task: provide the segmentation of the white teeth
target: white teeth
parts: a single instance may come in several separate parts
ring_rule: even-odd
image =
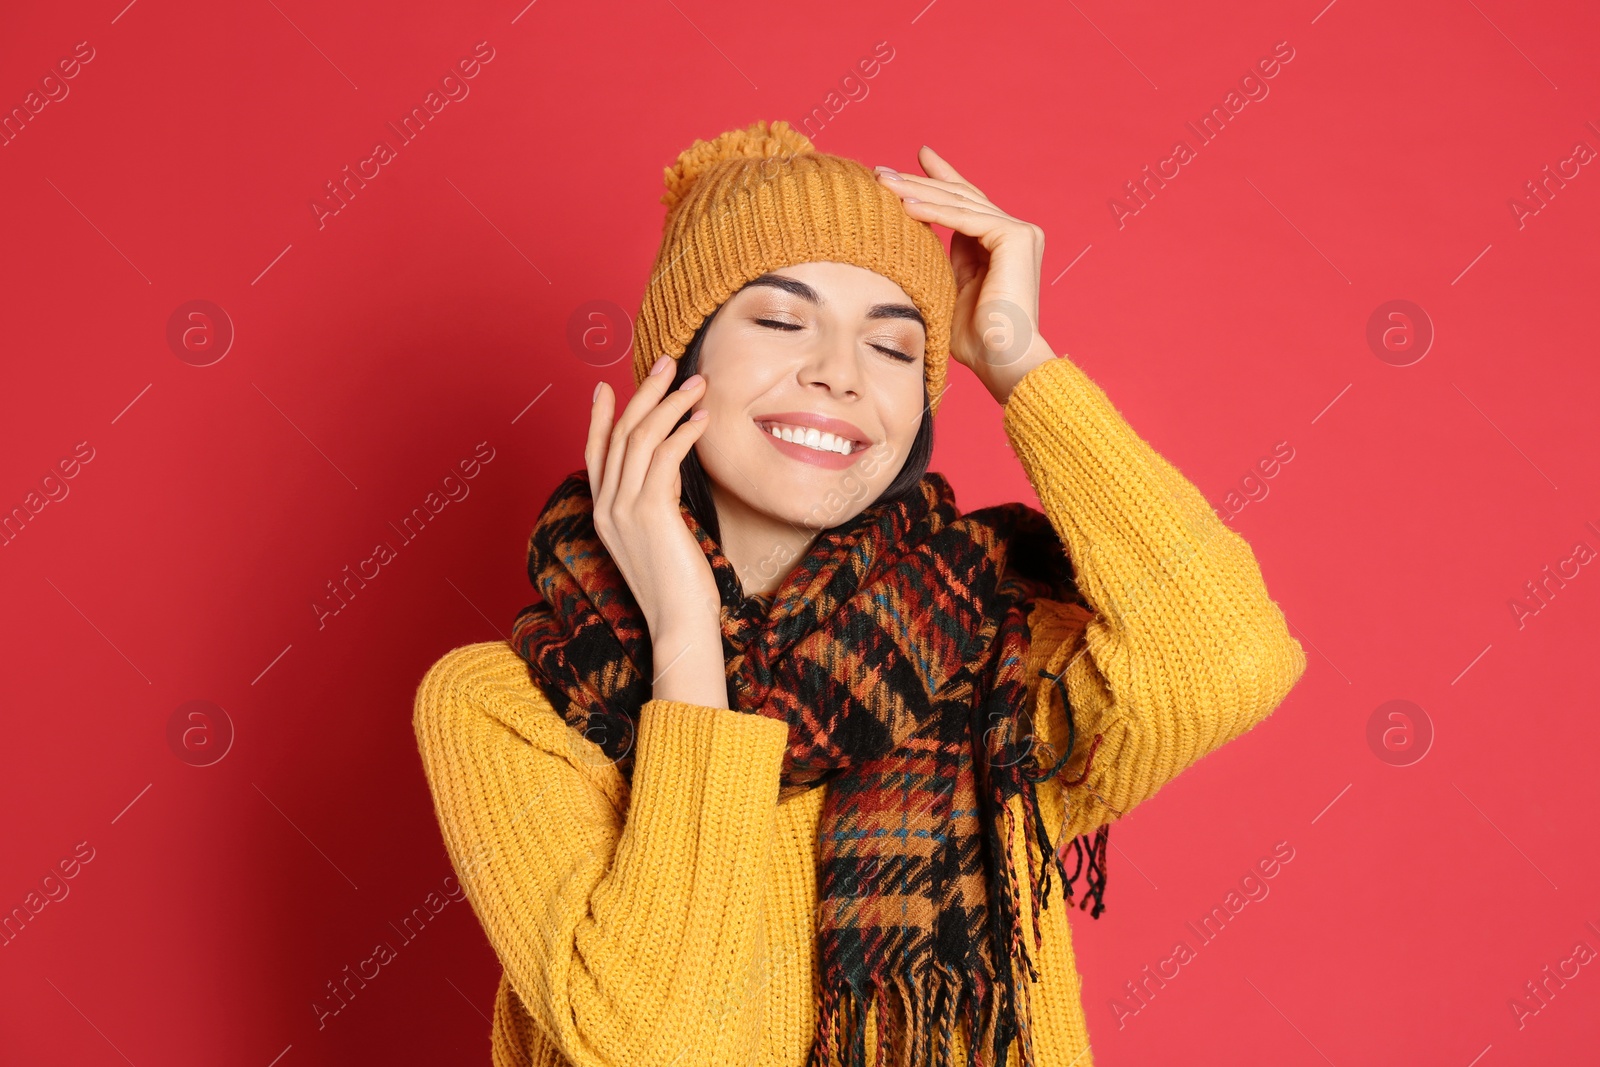
[[[821,432],[811,427],[794,427],[777,424],[771,424],[768,431],[775,437],[816,450],[832,452],[844,455],[850,455],[855,447],[849,439],[839,438],[830,433]]]

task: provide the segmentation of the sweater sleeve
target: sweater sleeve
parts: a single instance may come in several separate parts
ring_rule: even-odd
[[[506,644],[493,642],[457,648],[430,667],[416,694],[413,725],[446,849],[511,984],[545,1034],[572,1067],[743,1063],[752,1060],[761,1040],[758,989],[766,953],[760,892],[773,853],[779,778],[788,735],[785,723],[717,708],[652,699],[641,708],[631,789],[594,743],[568,727],[529,678],[525,663]]]
[[[1305,655],[1268,592],[1250,545],[1219,518],[1199,490],[1131,428],[1098,385],[1068,358],[1058,357],[1033,368],[1017,383],[1004,408],[1003,425],[1049,519],[1069,552],[1083,604],[1045,604],[1035,610],[1035,683],[1045,739],[1064,747],[1067,737],[1064,710],[1053,680],[1038,677],[1038,663],[1065,682],[1077,739],[1062,781],[1086,778],[1067,789],[1067,835],[1087,833],[1127,813],[1202,756],[1249,730],[1276,709],[1306,669]]]

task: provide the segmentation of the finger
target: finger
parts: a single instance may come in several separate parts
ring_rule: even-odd
[[[665,494],[675,500],[681,491],[681,485],[675,489],[682,463],[709,424],[709,412],[703,409],[694,412],[657,447],[642,490],[646,495]]]
[[[925,145],[920,148],[918,155],[919,163],[930,177],[943,180],[965,184],[980,196],[987,200],[987,196],[972,183],[963,177],[953,166],[930,147]]]
[[[656,373],[648,374],[639,382],[633,394],[619,416],[615,429],[625,434],[647,415],[673,387],[672,383],[675,376],[676,361],[670,357],[664,357],[667,361],[663,369]]]
[[[991,253],[1003,238],[1032,230],[1029,225],[997,211],[988,211],[975,206],[970,207],[933,201],[921,200],[913,203],[902,203],[903,208],[915,218],[944,226],[977,239]]]
[[[591,417],[584,452],[584,457],[592,495],[598,491],[601,484],[609,436],[613,395],[608,384],[600,382],[591,409]]]
[[[683,383],[684,387],[670,393],[629,432],[617,490],[617,500],[627,502],[635,500],[642,490],[645,478],[652,466],[655,452],[678,420],[703,395],[705,382],[701,375],[693,375]]]
[[[979,192],[968,185],[915,175],[901,174],[896,180],[881,172],[878,177],[890,188],[897,191],[912,188],[942,192],[959,198],[963,201],[985,205],[992,208],[999,209]]]
[[[634,393],[610,430],[607,459],[602,475],[604,499],[608,508],[614,501],[622,473],[628,435],[643,417],[658,404],[669,388],[673,377],[674,362],[670,359],[662,370],[641,380]]]

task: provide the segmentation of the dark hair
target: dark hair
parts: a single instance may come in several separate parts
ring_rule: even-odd
[[[933,418],[928,400],[924,378],[924,403],[919,428],[898,474],[873,503],[897,502],[915,492],[931,461],[934,439]],[[692,448],[680,465],[681,500],[715,539],[721,541],[720,529],[710,489],[710,480]],[[707,330],[724,304],[707,316],[686,347],[684,354],[676,360],[676,372],[670,388],[675,389],[686,379],[697,372],[702,344]],[[677,425],[688,419],[687,412]]]

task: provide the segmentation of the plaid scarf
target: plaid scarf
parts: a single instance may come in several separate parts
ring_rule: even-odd
[[[1107,826],[1071,841],[1079,861],[1070,877],[1041,819],[1034,783],[1060,772],[1072,754],[1073,732],[1060,759],[1032,734],[1025,674],[1030,641],[1028,610],[1039,596],[1083,604],[1067,554],[1043,513],[1015,502],[960,515],[945,476],[928,472],[909,501],[872,504],[849,522],[823,531],[770,599],[746,595],[730,562],[685,504],[680,511],[708,558],[719,590],[730,708],[787,722],[791,737],[780,780],[779,799],[827,783],[819,824],[817,940],[821,976],[810,1064],[864,1065],[866,1012],[875,1012],[880,1063],[949,1064],[953,1026],[965,1022],[970,1061],[1003,1066],[1013,1037],[1024,1065],[1034,1064],[1027,990],[1018,973],[1039,979],[1022,932],[1016,872],[1011,861],[1012,798],[1021,797],[1034,916],[1048,899],[1050,870],[1059,870],[1070,901],[1073,881],[1087,867],[1085,904],[1102,910]],[[650,636],[636,602],[594,529],[588,472],[579,470],[556,487],[529,538],[528,575],[543,599],[518,612],[510,641],[553,706],[631,781],[638,710],[652,697]]]

